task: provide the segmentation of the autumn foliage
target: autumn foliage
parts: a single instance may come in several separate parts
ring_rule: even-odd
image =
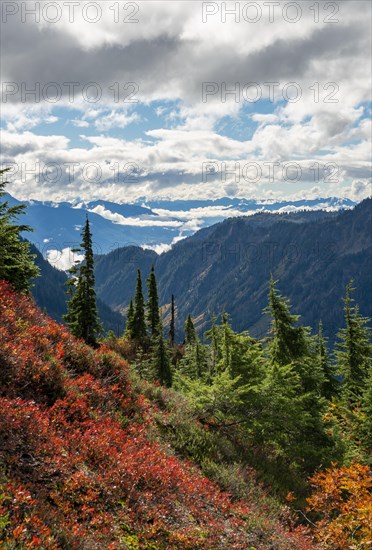
[[[247,528],[265,519],[265,511],[257,509],[248,498],[243,502],[235,502],[215,484],[205,478],[193,464],[177,458],[169,447],[156,438],[156,428],[151,416],[154,405],[132,388],[128,366],[118,355],[104,347],[94,350],[72,337],[66,329],[44,316],[28,298],[15,294],[7,283],[0,282],[0,520],[0,548],[51,549],[70,548],[227,549],[265,548],[300,549],[314,548],[314,544],[306,529],[293,526],[290,519],[282,523],[276,520],[267,521],[267,529]]]
[[[308,499],[309,509],[321,514],[321,518],[317,524],[316,536],[325,548],[332,548],[341,550],[371,548],[372,542],[372,476],[369,467],[358,464],[354,464],[349,467],[333,468],[316,474],[310,481],[314,489],[312,496]]]

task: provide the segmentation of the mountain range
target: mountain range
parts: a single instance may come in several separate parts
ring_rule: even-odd
[[[372,289],[370,281],[372,250],[372,199],[367,199],[352,209],[337,211],[314,210],[285,213],[257,213],[251,216],[234,217],[205,228],[174,244],[170,250],[159,255],[155,251],[136,246],[119,247],[107,254],[95,255],[96,288],[99,299],[119,314],[111,327],[117,332],[122,325],[122,318],[135,289],[136,271],[140,268],[144,280],[154,264],[158,283],[160,302],[166,324],[168,322],[171,294],[175,295],[177,310],[177,326],[178,340],[182,341],[184,320],[190,312],[200,332],[209,326],[212,315],[219,315],[224,309],[230,315],[234,330],[249,330],[253,336],[262,337],[267,330],[268,318],[261,313],[267,304],[268,283],[271,275],[278,280],[278,287],[291,301],[294,313],[301,314],[303,323],[316,329],[317,323],[322,320],[325,334],[333,342],[338,328],[342,326],[342,298],[346,284],[353,278],[356,289],[355,298],[360,304],[362,315],[371,315]],[[55,303],[58,284],[54,284],[50,299],[44,299],[44,305]],[[44,278],[43,289],[45,294],[48,277]],[[45,262],[39,253],[38,260],[41,266]],[[53,276],[60,272],[53,270]]]
[[[23,202],[28,206],[23,221],[34,228],[34,232],[26,236],[45,257],[55,261],[57,267],[64,268],[69,267],[66,262],[59,261],[61,254],[55,253],[74,249],[80,242],[80,231],[88,213],[94,238],[94,249],[96,254],[105,254],[125,246],[141,246],[153,249],[158,252],[169,250],[173,244],[203,228],[213,225],[227,218],[253,214],[258,211],[273,212],[295,212],[303,209],[336,211],[354,206],[353,202],[348,199],[330,198],[290,201],[257,200],[226,198],[215,200],[206,200],[150,201],[143,199],[133,204],[119,204],[102,200],[88,202],[77,200],[73,203],[65,202],[44,202],[33,200]],[[20,203],[8,194],[5,198],[11,205]],[[62,258],[66,261],[66,253]]]
[[[134,290],[136,268],[140,269],[145,276],[154,264],[159,287],[160,302],[164,307],[165,317],[169,308],[171,293],[175,295],[178,312],[177,329],[181,338],[184,319],[190,313],[200,329],[207,327],[213,314],[219,315],[223,309],[231,316],[233,328],[237,330],[249,329],[253,336],[263,336],[267,330],[268,318],[261,313],[267,304],[268,283],[271,275],[278,280],[279,290],[291,300],[294,312],[301,315],[303,323],[315,328],[322,319],[325,334],[333,340],[337,330],[342,324],[342,298],[346,284],[353,278],[356,289],[355,298],[361,305],[361,314],[371,314],[372,288],[370,281],[372,250],[372,199],[367,199],[351,210],[338,212],[306,212],[290,214],[259,214],[249,217],[233,218],[204,229],[174,245],[170,251],[157,256],[153,251],[130,247],[119,249],[96,259],[97,294],[111,307],[124,311]]]

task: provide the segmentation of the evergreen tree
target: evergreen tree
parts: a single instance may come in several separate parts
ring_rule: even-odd
[[[147,280],[148,295],[147,308],[147,322],[150,332],[151,337],[155,337],[159,328],[160,317],[159,310],[159,306],[157,286],[155,274],[154,266],[152,266],[149,276]]]
[[[192,345],[196,343],[197,337],[194,325],[190,314],[189,314],[185,323],[184,332],[185,330],[185,341],[186,345]]]
[[[323,335],[323,329],[322,320],[319,323],[318,333],[316,343],[316,354],[319,366],[324,376],[324,380],[321,393],[328,401],[338,394],[340,387],[340,383],[337,378],[334,366],[331,364],[328,353],[326,339]]]
[[[142,286],[141,272],[138,269],[134,304],[134,312],[132,330],[132,335],[133,339],[139,342],[143,342],[147,337],[147,332],[145,318],[145,307]]]
[[[279,457],[284,457],[284,462],[311,473],[323,462],[328,462],[333,456],[333,442],[327,432],[323,419],[325,408],[325,400],[313,392],[304,393],[302,381],[297,369],[294,364],[282,365],[278,363],[269,363],[265,379],[261,386],[257,407],[260,411],[254,423],[256,441],[261,445],[273,446]]]
[[[270,282],[269,299],[269,303],[268,307],[265,311],[271,315],[272,319],[271,330],[273,338],[269,345],[271,361],[284,365],[309,353],[309,345],[304,327],[295,325],[299,319],[299,315],[291,315],[289,301],[279,293],[275,286],[276,282],[271,278]]]
[[[25,211],[26,205],[9,206],[8,201],[0,202],[0,278],[9,281],[17,292],[28,292],[31,287],[31,279],[39,275],[39,271],[34,262],[35,255],[30,254],[29,243],[21,239],[20,234],[25,231],[33,231],[28,225],[17,225],[12,221]],[[5,195],[4,187],[8,182],[0,181],[0,198]],[[0,173],[1,176],[9,170],[4,168]]]
[[[337,365],[339,371],[343,376],[343,392],[346,399],[354,400],[359,399],[365,387],[371,368],[371,362],[372,346],[370,340],[370,329],[366,326],[370,320],[360,315],[358,305],[353,305],[354,300],[350,297],[354,289],[351,281],[346,288],[346,295],[344,301],[344,311],[346,327],[340,330],[338,336],[340,341],[337,345],[338,349],[336,353]]]
[[[82,239],[81,248],[74,250],[77,252],[84,252],[84,261],[78,266],[74,266],[70,271],[72,277],[68,282],[70,298],[67,305],[67,313],[64,317],[73,335],[79,338],[84,339],[86,343],[93,346],[97,346],[97,336],[103,330],[98,318],[96,299],[94,269],[94,260],[92,242],[92,238],[88,217],[82,233]]]
[[[264,310],[272,316],[271,332],[273,337],[269,343],[268,349],[269,355],[269,360],[271,364],[285,365],[293,363],[297,371],[300,376],[304,393],[311,391],[316,391],[320,393],[321,388],[324,382],[324,376],[314,354],[311,349],[311,341],[308,328],[296,325],[299,319],[299,315],[291,315],[289,301],[285,298],[277,291],[273,278],[271,278],[269,296],[269,306]]]
[[[127,313],[126,325],[124,333],[124,336],[133,339],[133,334],[134,314],[134,310],[133,301],[131,298]]]
[[[211,377],[215,374],[217,370],[217,366],[219,363],[221,356],[220,347],[221,347],[219,335],[219,331],[216,322],[216,316],[213,314],[212,319],[211,329],[205,332],[205,336],[211,343],[210,350],[211,354],[210,371]]]
[[[153,362],[157,378],[159,382],[163,385],[167,387],[171,387],[172,383],[172,374],[170,362],[169,352],[163,333],[163,327],[161,321],[160,321],[155,334],[155,339],[153,349]]]
[[[222,317],[222,343],[221,347],[222,355],[222,361],[221,370],[226,370],[231,372],[232,362],[232,342],[234,334],[229,324],[228,316],[226,312],[223,312]]]
[[[170,345],[173,347],[175,344],[175,299],[173,294],[172,293],[171,300],[171,315],[169,333]]]
[[[209,358],[208,348],[201,344],[198,339],[194,345],[186,345],[185,352],[178,365],[178,371],[181,377],[189,377],[189,379],[202,379],[209,382],[211,381],[209,375],[209,366],[208,362]]]

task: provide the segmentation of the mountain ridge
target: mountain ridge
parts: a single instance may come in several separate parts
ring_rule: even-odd
[[[261,214],[251,217],[233,218],[202,230],[190,237],[175,244],[171,250],[158,256],[148,251],[140,252],[134,248],[119,249],[106,256],[96,257],[97,294],[113,308],[124,310],[134,292],[134,272],[139,268],[145,277],[153,262],[157,275],[161,305],[169,305],[171,293],[175,294],[179,317],[177,327],[180,335],[184,320],[189,312],[195,319],[204,316],[200,328],[205,327],[211,314],[219,314],[224,308],[231,315],[233,327],[237,330],[250,329],[257,337],[267,329],[261,312],[266,307],[268,282],[271,274],[278,280],[281,291],[291,299],[296,313],[302,314],[304,323],[314,327],[321,318],[326,336],[335,339],[334,331],[342,321],[342,296],[346,285],[353,277],[357,288],[356,301],[364,301],[366,311],[370,307],[372,295],[368,280],[372,251],[369,229],[371,225],[371,199],[367,199],[352,210],[344,211],[338,214],[327,213],[316,221],[299,221],[295,224],[296,215],[287,215],[268,219],[271,223],[259,223]],[[319,303],[317,308],[309,303],[309,298],[314,292],[324,298],[325,304]],[[109,273],[110,284],[105,283],[105,273]]]
[[[317,211],[326,208],[336,211],[341,208],[349,208],[355,205],[352,201],[335,197],[293,201],[284,200],[268,201],[248,199],[231,199],[227,197],[215,200],[153,201],[120,204],[105,200],[60,202],[30,200],[25,202],[27,207],[23,221],[35,229],[34,233],[26,236],[46,258],[54,250],[73,249],[80,241],[79,231],[88,213],[92,227],[96,254],[106,254],[116,248],[130,246],[170,247],[180,239],[191,235],[201,228],[213,225],[228,217],[251,214],[255,211],[294,211],[308,209]],[[5,198],[11,204],[20,204],[20,202],[7,194]]]

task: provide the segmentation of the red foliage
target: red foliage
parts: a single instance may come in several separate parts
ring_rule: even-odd
[[[234,503],[191,464],[174,457],[169,449],[150,439],[148,428],[152,421],[145,399],[132,391],[128,374],[128,366],[119,356],[105,348],[93,350],[71,336],[66,329],[42,315],[29,299],[14,294],[6,283],[0,281],[0,463],[7,475],[0,479],[0,521],[5,526],[0,534],[0,543],[28,548],[100,548],[214,548],[244,549],[252,547],[267,548],[267,540],[272,548],[313,549],[314,545],[303,528],[290,528],[277,524],[262,546],[254,535],[248,533],[245,522],[254,514],[264,517],[264,511],[251,510],[249,502]]]

